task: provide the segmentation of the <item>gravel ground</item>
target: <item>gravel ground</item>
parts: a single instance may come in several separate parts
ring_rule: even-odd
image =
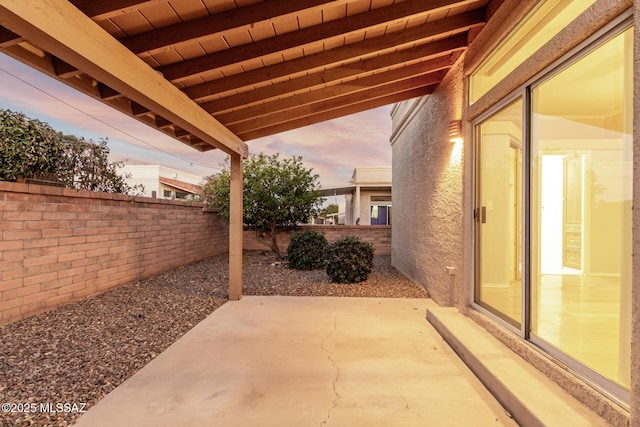
[[[92,298],[62,307],[0,328],[0,404],[5,404],[0,412],[1,427],[34,425],[39,426],[65,426],[71,424],[79,415],[140,369],[195,325],[227,301],[228,256],[223,255],[176,269],[159,276],[125,285]],[[272,253],[246,252],[244,256],[243,290],[245,295],[266,295],[427,298],[425,291],[392,267],[388,256],[375,257],[373,271],[368,280],[358,284],[333,284],[322,270],[303,272],[289,269],[278,263]]]

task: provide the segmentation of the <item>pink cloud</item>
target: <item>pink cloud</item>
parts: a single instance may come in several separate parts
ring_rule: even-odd
[[[389,139],[391,132],[390,106],[375,109],[279,134],[248,142],[251,152],[264,152],[270,154],[278,152],[286,156],[302,156],[304,162],[314,169],[320,176],[320,181],[323,187],[331,187],[345,185],[351,177],[354,168],[358,166],[370,166],[391,165],[391,150]]]
[[[0,107],[24,112],[28,116],[50,123],[56,130],[96,140],[108,136],[113,160],[128,159],[128,163],[161,164],[205,176],[216,172],[226,156],[219,150],[201,153],[99,102],[0,53]],[[320,176],[320,182],[323,187],[346,185],[356,166],[391,165],[391,148],[389,142],[391,131],[390,106],[387,106],[248,142],[250,152],[271,154],[278,152],[285,156],[302,156],[304,163]]]

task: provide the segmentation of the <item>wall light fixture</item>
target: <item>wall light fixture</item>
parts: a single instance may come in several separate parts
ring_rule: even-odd
[[[457,142],[462,140],[462,127],[461,120],[454,120],[449,122],[449,141],[453,143]]]

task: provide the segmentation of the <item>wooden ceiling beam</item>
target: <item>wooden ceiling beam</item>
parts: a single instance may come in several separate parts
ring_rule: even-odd
[[[55,62],[55,57],[37,48],[31,48],[27,49],[20,45],[13,45],[3,49],[2,52],[42,73],[58,80],[89,96],[96,98],[100,98],[99,88],[94,79],[86,75],[80,75],[73,78],[71,83],[57,76],[54,64]],[[130,114],[130,110],[129,101],[122,98],[113,104],[109,101],[109,105],[113,106],[126,114]],[[32,44],[25,41],[25,44]],[[125,109],[120,108],[126,105]]]
[[[402,2],[344,18],[339,20],[331,21],[274,37],[247,44],[157,68],[160,73],[167,79],[174,82],[218,68],[241,63],[264,56],[283,52],[289,49],[300,47],[337,37],[344,37],[355,32],[376,28],[411,17],[425,16],[453,5],[460,6],[477,0],[407,0]]]
[[[174,125],[174,134],[178,137],[182,137],[190,134],[189,132],[179,127],[175,127]]]
[[[240,108],[297,91],[325,85],[331,82],[367,73],[399,64],[412,62],[439,54],[448,53],[456,49],[462,49],[467,45],[467,41],[459,38],[456,43],[452,43],[447,39],[423,45],[423,47],[389,53],[355,62],[341,67],[331,68],[327,70],[238,94],[200,104],[204,109],[212,113],[218,113],[241,106]],[[366,41],[366,45],[373,49],[385,50],[394,47],[412,45],[421,40],[444,34],[455,34],[466,31],[482,24],[483,11],[475,11],[470,13],[449,18]],[[352,46],[352,49],[345,49],[346,53],[353,55],[353,51],[372,53],[367,49],[360,50],[360,46]],[[194,93],[187,88],[185,92],[190,95]]]
[[[354,62],[343,67],[358,66],[357,59],[363,56],[370,55],[382,49],[395,47],[393,33],[385,36],[365,40],[360,42],[285,62],[276,64],[188,87],[182,90],[190,97],[195,100],[209,99],[217,94],[255,85],[269,80],[286,76],[296,72],[319,70],[324,67],[339,65],[345,61]],[[388,56],[384,55],[390,63],[406,62],[435,55],[439,52],[448,52],[465,48],[468,43],[467,36],[460,35],[418,46],[410,50],[404,50]],[[393,55],[400,57],[404,55],[406,59],[394,58]]]
[[[294,2],[284,2],[280,0],[268,0],[257,4],[208,16],[184,23],[175,24],[156,30],[118,39],[122,44],[137,54],[145,53],[149,54],[185,42],[201,39],[209,39],[221,34],[226,31],[242,28],[249,28],[258,22],[268,20],[291,19],[292,15],[301,11],[317,9],[331,5],[336,5],[348,3],[355,0],[298,0]],[[121,14],[132,12],[141,7],[160,3],[160,0],[118,0],[114,1],[94,0],[70,0],[74,5],[94,20],[106,19]],[[18,43],[23,40],[20,36],[0,26],[0,47],[6,47]],[[63,78],[77,75],[81,72],[70,66],[64,67]]]
[[[150,54],[189,41],[197,41],[216,37],[227,31],[234,30],[250,29],[257,23],[269,20],[274,21],[295,19],[295,14],[307,10],[318,10],[325,7],[348,3],[355,0],[300,0],[292,1],[269,0],[236,9],[226,11],[146,32],[123,38],[119,40],[135,54]]]
[[[70,2],[88,16],[95,20],[105,19],[122,14],[132,12],[143,6],[158,4],[162,0],[112,0],[108,1],[102,0],[70,0]],[[0,47],[4,48],[20,42],[24,40],[21,36],[12,32],[6,28],[0,27]]]
[[[375,99],[368,99],[360,103],[353,104],[332,110],[310,114],[302,118],[279,124],[269,127],[247,132],[239,135],[246,141],[255,139],[287,131],[346,116],[379,107],[430,94],[434,91],[436,86],[428,86],[420,88],[398,93]]]
[[[107,105],[152,127],[156,127],[161,132],[182,142],[178,137],[191,134],[179,128],[177,132],[174,130],[177,126],[165,127],[157,127],[157,122],[148,116],[149,110],[139,106],[137,112],[141,114],[138,118],[133,113],[130,100],[122,96],[118,93],[118,96],[104,96],[106,92],[102,92],[106,86],[96,82],[93,78],[85,74],[83,74],[72,78],[73,82],[68,84],[77,90],[87,95],[97,99],[102,99]],[[18,60],[28,64],[34,68],[52,77],[56,76],[51,57],[48,55],[41,56],[15,45],[4,49],[3,52]],[[201,151],[207,151],[214,148],[210,144],[193,147]]]
[[[159,129],[164,129],[169,127],[173,125],[174,124],[170,121],[160,116],[156,115],[155,120],[155,126]]]
[[[108,101],[122,97],[122,95],[117,91],[104,84],[99,82],[98,84],[98,88],[100,95],[101,98]]]
[[[229,154],[238,154],[244,157],[248,156],[248,147],[241,139],[204,111],[177,88],[165,80],[146,64],[70,3],[65,1],[43,0],[0,0],[0,24],[11,31],[24,37],[38,47],[70,64],[121,93],[133,101],[159,114],[215,147],[221,149]],[[72,84],[70,80],[59,79],[68,84]]]
[[[138,103],[134,101],[131,101],[131,109],[130,114],[134,117],[138,118],[147,115],[150,111],[151,110]]]
[[[446,73],[446,69],[441,69],[437,71],[433,71],[432,67],[419,63],[412,65],[352,80],[345,83],[311,91],[261,104],[241,110],[214,116],[228,127],[234,125],[248,121],[253,122],[257,120],[272,120],[272,115],[278,113],[291,110],[297,110],[302,106],[315,103],[380,86],[388,85],[395,82],[408,79],[416,79],[419,86],[435,84],[439,83]],[[295,114],[295,111],[289,113]]]
[[[316,91],[301,97],[300,105],[295,108],[289,109],[228,126],[233,132],[239,135],[263,128],[290,121],[303,118],[308,115],[312,115],[364,102],[370,99],[380,98],[426,86],[437,85],[444,75],[437,72],[426,76],[419,76],[393,82],[385,82],[385,79],[376,75],[363,79],[362,85],[356,85],[359,79],[353,82],[351,86],[343,85]]]
[[[138,9],[156,4],[166,3],[166,0],[87,0],[69,0],[70,2],[89,17],[96,21],[110,18],[116,16],[137,11]]]
[[[56,75],[60,78],[65,79],[79,75],[83,73],[75,67],[69,64],[63,60],[53,55],[52,61]]]
[[[17,44],[24,40],[21,36],[18,35],[4,27],[0,27],[0,48],[6,48],[13,45]]]
[[[199,149],[199,147],[202,147],[205,142],[201,139],[196,136],[190,134],[179,138],[188,145],[194,148]],[[200,151],[202,151],[201,148]]]

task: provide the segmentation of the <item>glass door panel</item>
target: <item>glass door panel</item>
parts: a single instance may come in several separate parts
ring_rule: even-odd
[[[477,270],[475,302],[519,329],[522,321],[522,138],[522,100],[518,100],[481,123],[478,127],[477,150],[478,155],[477,202],[476,214]]]
[[[627,29],[532,90],[531,213],[531,334],[625,388],[629,388],[630,338],[631,241],[627,236],[631,236],[632,170],[632,86],[633,30]]]
[[[370,225],[391,225],[391,207],[383,205],[374,205],[370,207]]]

